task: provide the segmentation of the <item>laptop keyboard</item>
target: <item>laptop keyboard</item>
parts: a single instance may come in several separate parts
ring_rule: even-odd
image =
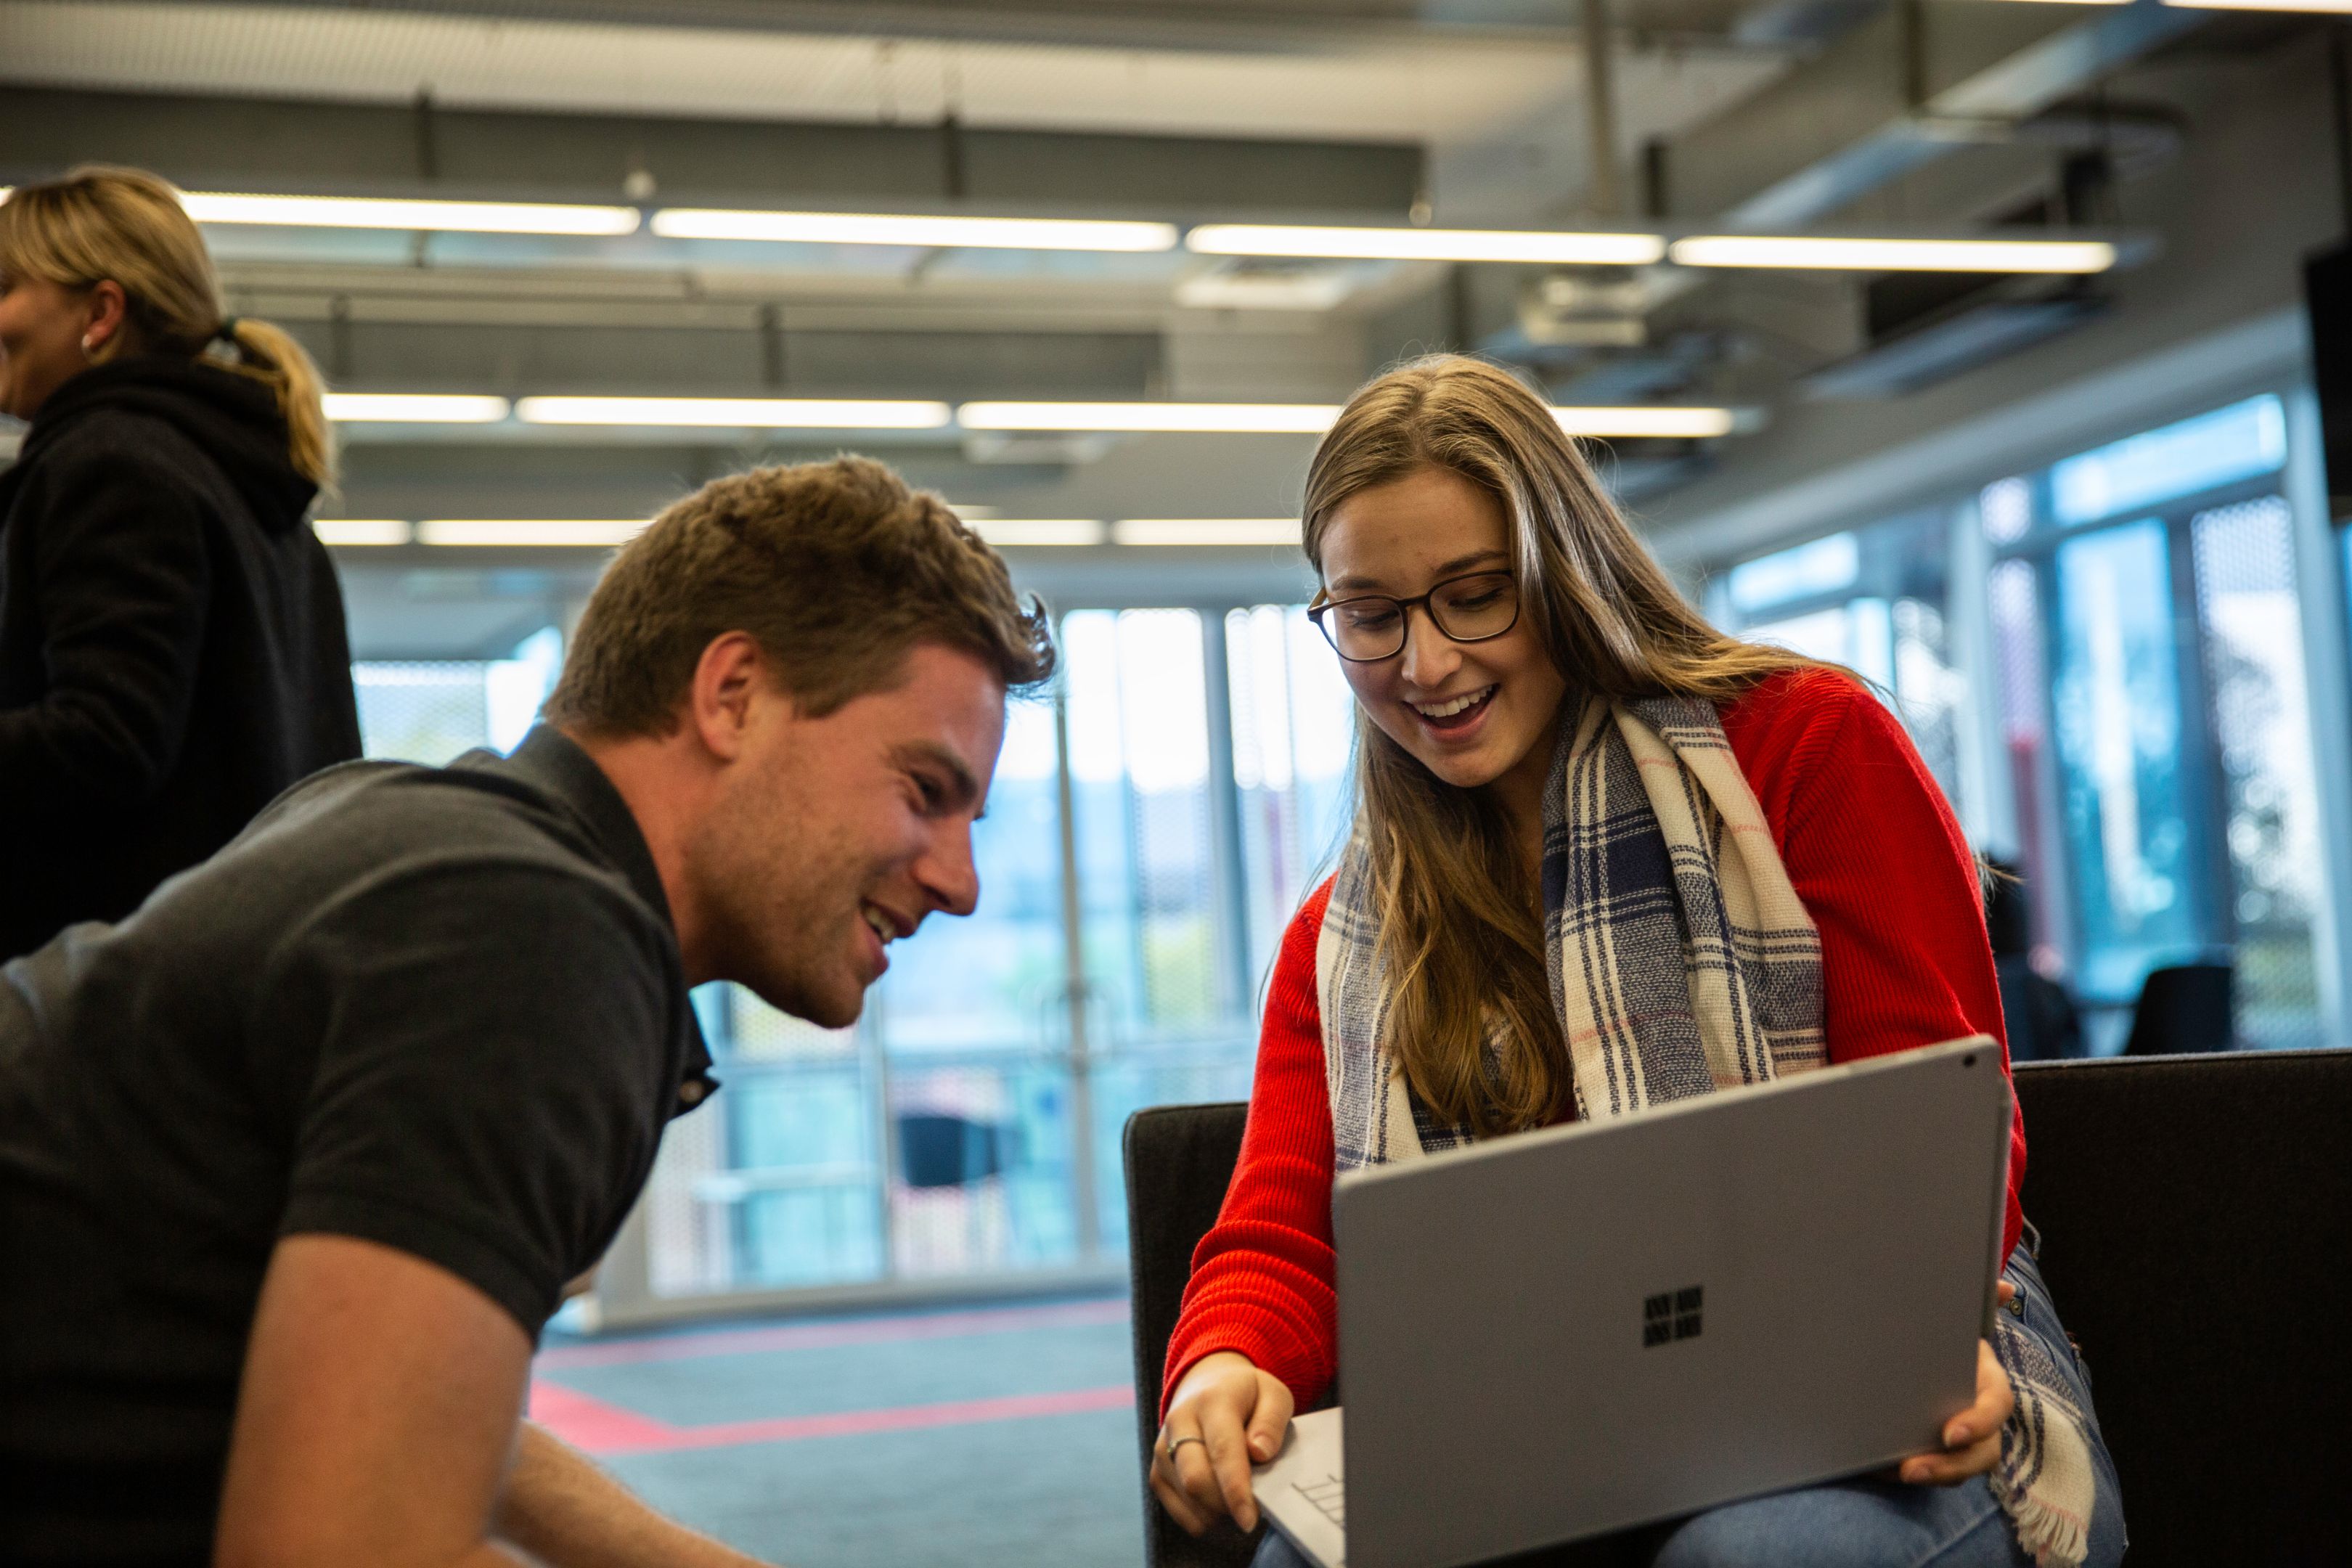
[[[1339,1476],[1329,1476],[1323,1480],[1297,1486],[1296,1490],[1336,1526],[1344,1529],[1344,1481]]]

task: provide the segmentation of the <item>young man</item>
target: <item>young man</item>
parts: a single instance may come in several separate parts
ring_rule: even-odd
[[[593,594],[542,725],[509,759],[477,752],[446,769],[353,763],[298,784],[215,858],[167,883],[119,926],[80,925],[0,972],[0,1561],[360,1567],[499,1563],[739,1565],[749,1560],[657,1516],[520,1416],[532,1347],[565,1282],[595,1263],[646,1181],[664,1124],[713,1088],[688,988],[727,978],[819,1025],[851,1023],[897,941],[935,910],[969,914],[979,894],[969,843],[1001,742],[1005,695],[1048,677],[1055,659],[1042,610],[1019,604],[1002,562],[943,508],[871,462],[852,458],[721,479],[667,510],[618,556]]]

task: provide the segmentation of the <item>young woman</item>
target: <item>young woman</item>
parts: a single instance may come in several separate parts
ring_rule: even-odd
[[[1360,706],[1358,818],[1337,870],[1294,917],[1272,977],[1245,1142],[1219,1222],[1200,1246],[1169,1356],[1152,1487],[1170,1514],[1194,1533],[1226,1517],[1254,1527],[1248,1466],[1276,1452],[1292,1412],[1323,1397],[1338,1372],[1330,1201],[1334,1173],[1581,1117],[1612,1117],[1685,1096],[2003,1027],[1973,860],[1942,797],[1892,715],[1843,672],[1717,633],[1692,611],[1642,548],[1541,402],[1499,369],[1442,356],[1381,376],[1352,400],[1315,455],[1304,505],[1305,546],[1324,584],[1313,614],[1339,657]],[[2113,1563],[2125,1547],[2119,1496],[2082,1373],[2021,1237],[2021,1124],[2012,1131],[2004,1275],[1995,1342],[1980,1348],[1978,1400],[1897,1473],[1745,1501],[1570,1553],[1643,1563]],[[1269,1531],[1259,1568],[1296,1560]]]
[[[168,184],[139,171],[92,168],[17,189],[0,204],[0,414],[31,423],[15,464],[0,476],[0,960],[33,950],[70,921],[126,915],[163,879],[211,855],[289,784],[361,750],[341,597],[331,564],[306,521],[309,506],[331,476],[331,443],[316,369],[291,337],[262,321],[227,320],[205,242]]]

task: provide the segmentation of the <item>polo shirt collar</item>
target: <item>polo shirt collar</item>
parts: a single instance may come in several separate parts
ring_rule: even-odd
[[[643,900],[675,930],[673,915],[655,861],[634,816],[621,794],[585,751],[560,731],[543,724],[534,726],[504,762],[506,766],[560,799],[582,818]]]
[[[551,725],[536,724],[500,765],[556,797],[578,816],[642,899],[675,933],[674,920],[658,870],[642,831],[624,797],[591,756],[573,741]],[[689,1110],[705,1100],[719,1085],[711,1074],[712,1060],[695,1008],[688,1006],[688,1054],[678,1092],[678,1110]]]

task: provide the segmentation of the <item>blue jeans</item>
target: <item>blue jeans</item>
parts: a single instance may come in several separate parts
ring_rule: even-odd
[[[1984,1479],[1951,1487],[1917,1486],[1864,1479],[1820,1485],[1728,1504],[1684,1519],[1507,1560],[1515,1568],[1775,1568],[1792,1563],[1832,1568],[2034,1568]],[[2125,1555],[2126,1537],[2119,1487],[2096,1425],[2088,1373],[2074,1352],[2030,1251],[2021,1244],[2002,1273],[2017,1289],[2022,1325],[2047,1344],[2062,1373],[2072,1371],[2073,1392],[2090,1422],[2097,1489],[2085,1568],[2114,1568]],[[1254,1559],[1254,1568],[1307,1568],[1306,1560],[1269,1527]]]

